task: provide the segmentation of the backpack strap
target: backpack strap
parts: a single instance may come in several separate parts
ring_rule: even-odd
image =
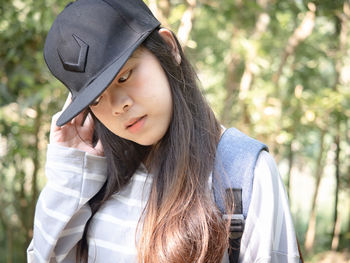
[[[259,155],[262,150],[268,151],[267,146],[256,140],[249,137],[235,128],[229,128],[222,135],[217,148],[213,174],[213,182],[214,198],[217,206],[225,219],[230,220],[230,232],[229,245],[230,243],[229,254],[230,262],[238,262],[241,238],[244,230],[244,225],[247,215],[251,198],[255,165]],[[225,207],[232,207],[234,204],[234,213],[230,214]]]
[[[242,213],[243,209],[242,204],[242,189],[230,188],[232,189],[226,189],[226,201],[230,206],[234,205],[234,209],[233,214],[226,213],[222,215],[225,220],[230,220],[229,247],[228,251],[229,259],[229,263],[234,263],[238,262],[240,252],[240,248],[241,238],[243,234],[245,223],[245,219]]]

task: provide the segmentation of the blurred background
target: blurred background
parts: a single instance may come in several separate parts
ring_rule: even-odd
[[[195,67],[204,92],[218,117],[225,126],[234,126],[269,145],[270,149],[276,160],[287,191],[299,241],[307,262],[350,262],[350,62],[350,1],[335,0],[148,0],[147,3],[163,25],[177,33],[185,51]],[[51,116],[61,108],[67,95],[65,87],[51,76],[43,60],[42,51],[45,37],[55,17],[69,1],[65,0],[0,0],[0,256],[0,263],[26,262],[25,251],[32,237],[33,214],[38,194],[45,183],[44,166]]]

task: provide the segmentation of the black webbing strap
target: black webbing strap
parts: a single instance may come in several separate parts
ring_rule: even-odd
[[[241,238],[243,234],[245,221],[243,216],[242,195],[242,189],[230,188],[232,189],[226,189],[226,200],[227,207],[232,207],[232,203],[234,208],[233,214],[227,214],[223,215],[225,220],[230,220],[229,246],[228,252],[229,258],[229,263],[237,263],[239,258],[240,250]]]
[[[229,248],[228,250],[229,260],[230,263],[238,263],[240,251],[240,246],[245,224],[245,220],[243,215],[242,196],[242,189],[229,188],[225,191],[226,196],[225,197],[226,207],[232,207],[232,203],[234,208],[233,214],[224,214],[223,217],[226,220],[230,220]],[[299,263],[304,263],[298,239],[297,240],[298,249],[300,257]]]

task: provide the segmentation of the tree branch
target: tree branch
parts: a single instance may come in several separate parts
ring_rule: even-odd
[[[196,5],[196,0],[187,0],[188,6],[186,10],[183,14],[181,19],[181,23],[178,30],[177,35],[179,40],[183,47],[185,47],[187,44],[192,27],[194,18],[194,13]]]
[[[278,85],[279,80],[282,73],[282,71],[286,63],[289,56],[293,54],[297,46],[308,37],[310,36],[313,30],[315,23],[315,19],[316,5],[310,2],[308,5],[309,10],[306,14],[303,20],[300,25],[296,28],[292,35],[288,40],[286,48],[284,50],[280,64],[276,74],[274,75],[273,80],[276,85]]]

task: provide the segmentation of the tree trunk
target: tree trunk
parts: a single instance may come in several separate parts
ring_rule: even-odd
[[[296,28],[292,35],[288,40],[287,45],[283,52],[281,61],[278,69],[276,74],[273,76],[273,80],[276,85],[277,86],[284,67],[286,63],[289,56],[293,54],[297,46],[309,36],[310,36],[313,30],[315,22],[315,16],[316,8],[315,4],[314,4],[310,2],[308,5],[309,10],[306,14],[303,20],[300,25]]]
[[[335,167],[335,177],[336,185],[335,192],[334,215],[332,237],[332,243],[331,248],[333,251],[337,250],[339,242],[340,228],[340,215],[338,218],[338,205],[339,195],[340,173],[340,163],[339,159],[340,153],[340,119],[335,111],[336,125],[336,132],[334,140],[336,147],[334,163]],[[334,91],[337,91],[337,86],[342,82],[340,78],[341,73],[343,69],[343,63],[342,59],[346,54],[346,49],[348,30],[348,18],[350,15],[350,7],[349,3],[345,2],[343,9],[344,12],[339,15],[335,17],[336,24],[340,24],[340,27],[336,26],[336,28],[340,28],[339,35],[339,50],[337,54],[335,65],[336,77],[335,82],[333,88]]]
[[[254,69],[255,65],[254,62],[257,56],[257,49],[254,44],[247,53],[247,60],[245,64],[245,69],[242,76],[240,83],[240,92],[239,97],[242,101],[247,95],[247,93],[250,89],[253,80],[254,74]],[[259,5],[263,11],[259,14],[256,22],[254,31],[250,39],[252,41],[258,41],[266,30],[268,25],[270,21],[270,16],[266,11],[268,4],[270,0],[258,0]]]
[[[5,260],[4,262],[8,263],[12,261],[11,256],[13,255],[9,253],[12,253],[12,242],[10,245],[9,241],[10,239],[9,235],[11,231],[9,226],[10,222],[8,222],[8,218],[6,217],[5,219],[5,215],[4,213],[0,213],[0,224],[1,226],[0,231],[3,231],[3,235],[4,234],[6,239],[5,246],[5,250],[6,252],[3,258]],[[0,201],[0,207],[3,207],[1,208],[8,206],[8,204],[7,204],[1,200]],[[2,193],[1,188],[0,189],[0,193]]]
[[[255,67],[254,61],[256,60],[257,55],[257,51],[255,46],[253,45],[247,54],[247,58],[244,71],[238,84],[237,79],[237,74],[235,73],[236,67],[240,60],[235,53],[231,53],[226,75],[226,96],[224,100],[224,104],[221,116],[221,120],[224,125],[229,125],[231,117],[231,111],[233,104],[234,100],[234,96],[237,95],[235,91],[238,91],[239,95],[239,99],[242,101],[246,98],[247,94],[250,89],[254,76],[254,72],[253,68]],[[258,0],[258,4],[263,11],[258,16],[252,36],[250,38],[251,41],[255,41],[259,40],[264,32],[265,32],[270,21],[270,18],[266,10],[270,0]],[[248,125],[250,124],[250,115],[248,111],[248,107],[243,102],[240,106],[242,109],[243,122]],[[234,50],[235,43],[234,33],[231,42],[231,50]]]
[[[337,128],[337,133],[335,137],[335,142],[336,148],[334,164],[335,166],[335,178],[336,182],[335,193],[334,214],[333,226],[332,237],[332,244],[331,248],[333,251],[337,250],[339,241],[340,229],[340,215],[338,218],[338,207],[339,193],[340,173],[340,166],[339,162],[340,150],[340,125],[338,120],[336,130]]]
[[[340,213],[336,220],[334,227],[334,231],[333,232],[334,234],[332,240],[331,249],[332,251],[336,251],[338,248],[340,236],[341,228],[341,215]]]
[[[242,105],[241,104],[243,119],[243,121],[246,127],[250,126],[251,121],[250,117],[250,113],[246,104],[244,100],[247,96],[253,82],[254,78],[254,71],[255,63],[257,55],[257,49],[255,45],[253,45],[247,54],[247,60],[245,64],[245,68],[240,82],[239,98]],[[252,41],[256,41],[260,39],[264,32],[266,32],[267,27],[270,21],[270,17],[266,11],[269,1],[270,0],[257,0],[258,4],[263,11],[259,14],[256,22],[254,31],[250,40]]]
[[[282,53],[280,63],[277,72],[273,75],[272,80],[275,86],[274,95],[277,98],[282,98],[279,86],[279,80],[282,74],[283,70],[287,63],[287,59],[291,56],[293,56],[296,48],[300,43],[310,36],[313,30],[315,22],[315,18],[316,6],[315,4],[310,2],[308,5],[309,10],[306,14],[300,25],[295,29],[293,33],[289,38],[287,42],[286,46]],[[276,141],[272,141],[270,144],[271,153],[272,151],[275,155],[278,159],[280,154],[276,151],[280,148]],[[274,134],[280,134],[282,127],[280,126],[275,130]],[[281,113],[284,105],[279,105],[279,112]],[[280,122],[282,122],[282,115],[283,114],[279,114]]]
[[[316,227],[316,205],[317,197],[324,166],[324,162],[323,158],[325,150],[324,141],[324,139],[326,132],[325,128],[321,130],[320,139],[320,148],[316,164],[315,179],[316,179],[315,186],[315,190],[312,199],[311,207],[311,211],[309,219],[308,226],[305,239],[305,252],[308,253],[312,250],[314,243]]]
[[[350,127],[349,128],[350,122],[350,120],[346,120],[345,123],[345,128],[344,133],[343,135],[347,144],[350,145],[350,131],[349,133]],[[350,187],[350,162],[347,163],[347,168],[344,170],[346,171],[345,174],[347,175],[346,182],[348,182],[348,184],[344,187],[349,189]],[[346,235],[350,235],[350,221],[348,217],[348,223],[346,231]],[[350,158],[350,154],[347,154],[345,158],[349,158],[346,160],[349,160]],[[350,199],[350,192],[348,192],[347,197],[348,195],[348,199]],[[350,211],[350,205],[348,208],[348,211]]]
[[[287,180],[286,184],[288,197],[289,198],[289,202],[291,202],[291,190],[292,192],[291,185],[291,181],[292,171],[294,163],[294,159],[293,144],[293,139],[288,146],[288,151],[289,149],[288,156],[288,167]]]
[[[158,5],[160,10],[162,10],[162,13],[167,20],[168,18],[170,13],[170,9],[171,5],[170,0],[159,0],[159,4]]]
[[[192,28],[194,17],[194,13],[196,5],[196,0],[187,0],[188,6],[181,19],[181,23],[178,29],[177,35],[180,42],[184,48],[186,47]]]
[[[230,125],[231,119],[232,118],[231,113],[232,107],[234,104],[235,95],[237,95],[239,91],[239,84],[237,81],[237,72],[236,74],[237,67],[236,67],[239,63],[240,62],[240,58],[238,55],[231,51],[231,54],[229,55],[230,59],[227,67],[226,74],[226,78],[225,85],[226,95],[223,102],[223,108],[220,115],[220,119],[222,124],[228,126]],[[231,40],[231,49],[229,50],[233,50],[233,48],[235,41],[235,36],[233,32]]]
[[[13,232],[10,224],[8,224],[7,233],[6,232],[7,244],[7,263],[13,263]]]
[[[164,3],[161,4],[163,5],[156,3],[159,1],[155,0],[150,0],[148,5],[150,9],[155,16],[161,23],[161,25],[167,28],[169,28],[168,19],[170,7],[169,5],[169,9],[167,10],[162,9],[162,5],[163,7]],[[160,2],[166,2],[164,0]]]

